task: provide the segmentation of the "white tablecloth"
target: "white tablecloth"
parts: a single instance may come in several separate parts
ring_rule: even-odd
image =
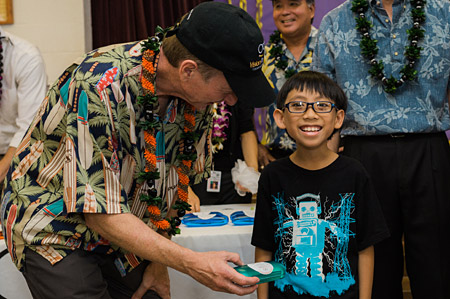
[[[223,250],[238,253],[245,264],[254,262],[254,248],[250,243],[252,231],[252,226],[234,226],[230,221],[227,225],[214,227],[188,227],[181,225],[181,234],[172,238],[173,241],[183,246],[193,250],[202,252],[207,251],[219,251]],[[251,299],[256,298],[256,292],[246,296],[239,297],[235,295],[217,292],[213,291],[197,282],[189,276],[169,268],[169,273],[171,281],[171,295],[173,299],[217,299],[240,298]],[[228,216],[235,211],[243,210],[249,211],[254,209],[254,204],[238,204],[234,205],[201,206],[201,212],[218,211]]]
[[[219,251],[224,250],[238,253],[245,264],[254,262],[254,248],[250,243],[252,231],[252,226],[233,226],[230,221],[227,225],[215,227],[208,227],[194,228],[181,225],[181,234],[173,237],[173,241],[183,246],[196,251]],[[239,297],[234,295],[212,291],[185,274],[169,269],[169,273],[171,281],[171,295],[172,299],[220,299],[237,298],[252,299],[256,298],[256,292],[250,295]],[[25,281],[22,275],[13,264],[8,253],[0,259],[0,295],[8,299],[30,299],[32,298]],[[249,211],[254,209],[254,204],[244,204],[240,205],[201,206],[201,212],[214,211],[219,211],[228,216],[233,212],[240,210]],[[4,240],[0,240],[0,252],[7,248]]]

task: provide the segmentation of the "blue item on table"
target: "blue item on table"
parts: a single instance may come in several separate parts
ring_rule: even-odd
[[[247,215],[242,211],[235,211],[237,212],[233,212],[230,216],[231,220],[234,225],[253,225],[254,223],[254,217],[252,217]]]
[[[208,214],[214,214],[214,217],[209,218],[207,219],[203,219],[198,216],[194,213],[185,215],[182,219],[182,223],[189,227],[199,227],[216,226],[220,226],[225,225],[229,222],[228,216],[225,215],[219,212],[211,212]]]

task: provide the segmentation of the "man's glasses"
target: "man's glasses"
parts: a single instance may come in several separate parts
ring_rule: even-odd
[[[332,111],[332,109],[336,107],[334,103],[326,101],[319,101],[310,103],[301,101],[294,101],[286,104],[285,106],[291,114],[292,113],[302,113],[306,112],[309,106],[312,106],[312,109],[317,113],[328,113]]]

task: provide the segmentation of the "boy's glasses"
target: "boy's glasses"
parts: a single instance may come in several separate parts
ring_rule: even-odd
[[[336,107],[334,103],[326,101],[319,101],[310,103],[301,101],[294,101],[286,104],[285,106],[291,114],[292,113],[302,113],[306,112],[309,106],[312,106],[312,109],[317,113],[328,113],[332,111],[332,109]]]

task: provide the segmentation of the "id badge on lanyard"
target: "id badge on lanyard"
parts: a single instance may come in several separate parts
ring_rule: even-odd
[[[207,183],[207,192],[220,192],[221,180],[221,171],[212,170],[210,178],[208,178]]]

